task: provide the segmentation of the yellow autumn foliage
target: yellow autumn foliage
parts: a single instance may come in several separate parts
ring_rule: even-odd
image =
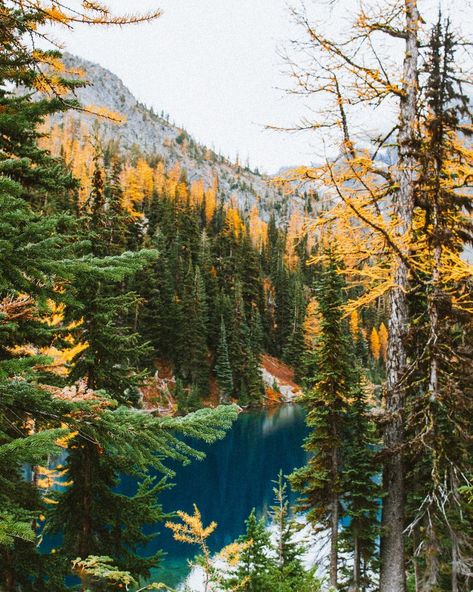
[[[230,567],[234,567],[238,565],[240,561],[241,553],[251,545],[251,541],[247,541],[243,542],[235,542],[231,543],[225,547],[219,552],[218,557],[226,562]]]
[[[370,347],[373,358],[377,361],[379,360],[381,352],[381,346],[378,332],[376,328],[377,327],[373,327],[370,336]]]
[[[183,521],[179,523],[168,521],[164,525],[173,532],[173,538],[177,541],[200,545],[214,532],[217,526],[217,522],[212,522],[206,527],[203,526],[201,514],[196,505],[194,503],[194,514],[190,515],[182,511],[178,511],[177,516]]]
[[[210,222],[217,208],[218,188],[218,178],[215,174],[212,184],[210,188],[206,190],[205,195],[205,214],[207,222]]]
[[[69,344],[67,347],[59,348],[53,344],[39,348],[31,344],[17,345],[10,348],[11,353],[20,356],[33,356],[42,355],[52,359],[48,363],[46,367],[49,371],[61,376],[67,376],[71,369],[70,365],[74,358],[87,348],[89,344],[80,342],[76,343],[72,333],[67,333],[63,337],[64,341]],[[57,303],[52,300],[48,301],[49,310],[48,314],[38,317],[39,321],[50,327],[60,327],[64,319],[65,306],[61,303]],[[78,320],[70,323],[63,328],[67,331],[71,331],[81,324],[83,320]]]
[[[381,323],[381,324],[378,331],[380,344],[381,354],[385,362],[387,360],[388,340],[389,336],[388,335],[388,331],[384,323]]]
[[[267,242],[267,238],[268,226],[266,222],[261,219],[258,208],[255,205],[251,210],[249,216],[249,230],[251,239],[254,246],[258,248],[262,248]]]
[[[317,300],[313,297],[309,302],[307,308],[306,314],[304,322],[304,334],[306,343],[308,347],[312,347],[314,340],[320,333],[320,322],[318,306]]]
[[[242,220],[239,212],[236,207],[228,207],[226,213],[226,227],[228,232],[236,238],[239,238],[245,232],[245,227]]]
[[[359,315],[358,310],[353,310],[351,314],[350,315],[349,321],[350,329],[352,335],[355,339],[357,337],[360,331]]]

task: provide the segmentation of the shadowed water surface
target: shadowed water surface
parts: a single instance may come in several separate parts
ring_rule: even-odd
[[[218,524],[217,529],[208,541],[212,551],[217,551],[237,538],[245,530],[244,522],[254,507],[259,515],[264,515],[273,501],[273,483],[281,469],[285,475],[305,463],[306,455],[301,446],[306,433],[303,410],[298,405],[287,405],[269,409],[241,413],[224,439],[209,445],[190,440],[190,444],[207,454],[203,461],[194,461],[187,466],[168,464],[177,473],[173,480],[174,486],[159,495],[165,513],[180,510],[193,514],[193,504],[198,505],[205,526],[215,520]],[[145,557],[162,548],[166,554],[161,566],[152,573],[151,581],[161,581],[172,586],[183,580],[188,572],[188,560],[193,558],[198,551],[196,547],[174,541],[171,533],[162,523],[148,529],[148,532],[157,532],[158,536],[141,552]],[[124,475],[117,490],[121,493],[131,495],[136,491],[137,481],[133,478]],[[54,547],[61,547],[61,535],[49,536],[43,540],[42,550],[47,553]]]

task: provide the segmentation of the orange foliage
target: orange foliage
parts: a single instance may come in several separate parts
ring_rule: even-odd
[[[378,333],[379,335],[380,346],[381,354],[385,362],[387,360],[388,338],[389,338],[388,331],[384,323],[381,323]]]
[[[308,304],[307,309],[306,316],[304,322],[304,333],[306,342],[309,347],[311,347],[315,338],[320,334],[320,324],[318,310],[318,304],[316,299],[311,299]]]
[[[226,228],[230,234],[237,238],[241,236],[244,232],[245,228],[240,215],[239,211],[234,207],[228,207],[226,213]]]
[[[372,354],[375,360],[379,360],[381,351],[381,346],[378,332],[376,328],[377,327],[373,327],[370,337],[370,346]]]
[[[190,200],[191,204],[196,205],[201,205],[205,197],[205,187],[203,179],[198,179],[191,184],[190,191]]]
[[[216,175],[213,180],[212,186],[205,192],[205,212],[207,223],[211,220],[215,212],[217,207],[218,187],[218,178]]]
[[[54,157],[62,157],[74,176],[80,183],[79,193],[78,194],[79,204],[84,204],[91,192],[91,181],[93,173],[93,168],[94,148],[88,127],[86,123],[71,116],[65,115],[62,125],[56,124],[50,126],[47,121],[42,131],[46,134],[40,141],[41,147],[50,151]]]
[[[144,159],[140,157],[135,166],[127,164],[122,171],[121,176],[121,185],[123,189],[123,203],[125,210],[134,217],[140,217],[143,204],[143,202],[151,197],[154,184],[154,171]]]
[[[360,330],[359,323],[359,315],[358,310],[354,310],[350,315],[350,331],[355,339],[358,335]]]
[[[77,355],[88,347],[88,343],[75,343],[73,336],[70,332],[63,338],[69,345],[61,349],[52,344],[39,348],[29,344],[18,346],[14,346],[10,350],[14,355],[31,356],[41,355],[46,356],[51,359],[47,364],[43,364],[41,367],[60,376],[67,376],[71,369],[71,363]],[[58,327],[62,324],[64,317],[64,305],[55,303],[51,299],[48,303],[49,307],[49,314],[40,317],[35,309],[32,305],[32,300],[25,295],[14,300],[8,299],[4,299],[0,304],[0,314],[4,311],[5,319],[0,319],[2,321],[23,318],[31,318],[36,317],[37,321],[51,327]],[[64,328],[71,331],[81,323],[73,322]]]
[[[286,253],[285,256],[287,265],[293,270],[297,264],[298,260],[295,248],[303,233],[303,220],[301,214],[296,211],[291,214],[287,231]]]
[[[260,217],[258,209],[255,205],[250,212],[249,217],[249,230],[251,239],[254,246],[260,248],[266,244],[267,238],[267,223],[263,221]]]
[[[173,533],[173,538],[177,541],[200,545],[204,543],[207,538],[214,532],[217,526],[217,522],[212,522],[205,528],[202,522],[202,518],[200,512],[194,503],[194,514],[190,515],[182,511],[177,511],[177,516],[181,519],[181,523],[177,523],[169,521],[165,524]]]
[[[35,306],[34,301],[29,295],[21,295],[16,297],[4,297],[0,303],[0,324],[7,324],[13,321],[24,320],[28,320],[32,319],[35,313]]]
[[[153,167],[144,156],[139,156],[136,161],[123,155],[120,176],[120,183],[123,190],[123,207],[133,217],[138,218],[143,216],[143,206],[155,192],[160,196],[164,196],[181,204],[190,204],[194,206],[204,206],[206,219],[209,223],[217,208],[218,200],[219,180],[216,174],[208,188],[202,178],[194,180],[189,187],[180,163],[176,161],[168,170],[164,161],[158,161]],[[46,121],[42,129],[41,147],[50,151],[54,156],[62,158],[80,184],[77,197],[79,206],[85,205],[91,193],[94,168],[94,160],[100,140],[96,129],[92,135],[89,122],[75,115],[65,114],[61,124]],[[267,241],[267,223],[262,220],[256,205],[250,212],[248,218],[248,231],[254,247],[261,248]],[[225,206],[227,232],[237,238],[241,238],[247,230],[234,196]],[[294,214],[291,219],[289,234],[293,244],[286,255],[290,259],[296,256],[289,253],[296,243],[296,235],[304,225],[300,214]]]

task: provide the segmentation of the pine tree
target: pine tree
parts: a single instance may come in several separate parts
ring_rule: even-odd
[[[241,261],[240,274],[242,286],[242,294],[246,309],[247,314],[250,314],[253,309],[259,309],[262,305],[262,289],[260,259],[258,254],[253,246],[248,229],[244,235],[241,245]]]
[[[155,521],[162,513],[154,498],[163,485],[151,482],[144,474],[148,466],[167,472],[156,452],[166,450],[166,456],[178,460],[197,455],[177,437],[192,435],[209,442],[222,436],[236,414],[232,408],[198,414],[171,424],[138,411],[117,406],[117,399],[129,404],[141,379],[138,367],[144,348],[128,324],[130,308],[136,310],[137,298],[124,288],[127,279],[155,258],[154,252],[124,253],[122,248],[130,242],[116,221],[122,216],[117,172],[108,187],[100,155],[95,158],[93,192],[80,221],[73,218],[76,209],[63,213],[73,202],[77,183],[63,164],[37,145],[44,117],[77,104],[59,97],[66,91],[83,84],[63,71],[59,52],[34,50],[22,42],[42,35],[37,28],[48,23],[90,22],[117,23],[136,22],[137,17],[113,18],[107,9],[90,3],[72,13],[66,4],[42,11],[32,2],[22,2],[16,7],[1,5],[0,110],[0,225],[3,233],[0,248],[0,471],[0,587],[8,592],[21,591],[51,592],[65,589],[63,578],[77,549],[85,553],[102,542],[118,560],[143,574],[155,558],[137,558],[136,548],[149,540],[142,530],[144,524]],[[47,466],[50,456],[58,453],[66,442],[70,443],[65,472],[71,482],[46,512],[39,476],[40,469]],[[69,359],[62,376],[55,373],[49,353],[54,345],[66,347],[72,334],[86,338],[87,346],[71,363]],[[48,513],[48,527],[64,532],[65,546],[56,556],[39,553],[39,522]],[[114,494],[119,472],[130,471],[129,461],[143,480],[135,496],[128,498]],[[16,85],[26,88],[27,94],[18,96],[11,90]],[[33,91],[45,92],[39,98]],[[73,376],[66,374],[73,366]],[[85,503],[76,505],[78,497]]]
[[[86,424],[80,423],[80,433],[69,442],[67,459],[64,468],[64,476],[71,483],[65,490],[52,493],[56,504],[51,507],[47,527],[50,532],[63,533],[64,539],[60,552],[61,556],[69,559],[104,553],[110,557],[118,567],[138,576],[147,575],[149,570],[159,561],[160,553],[146,557],[141,554],[140,548],[155,537],[144,532],[145,527],[165,517],[155,496],[165,487],[164,482],[146,477],[150,467],[170,477],[174,474],[166,465],[167,460],[185,461],[193,457],[203,458],[201,454],[178,439],[187,435],[209,443],[222,437],[235,417],[235,410],[228,405],[216,411],[201,410],[184,418],[155,418],[146,413],[123,407],[112,410],[113,401],[103,399],[89,391],[88,395],[94,402]],[[115,492],[121,475],[131,475],[139,481],[136,493],[128,496]],[[156,456],[157,450],[167,452]]]
[[[471,307],[461,303],[471,297],[471,271],[465,269],[463,258],[466,246],[473,244],[472,205],[469,187],[472,162],[469,143],[472,115],[469,100],[462,88],[455,54],[462,45],[452,30],[451,23],[440,16],[432,30],[424,67],[424,112],[421,117],[420,172],[416,198],[416,259],[419,263],[410,302],[410,312],[413,327],[409,353],[418,363],[413,376],[408,409],[408,437],[411,443],[408,451],[409,531],[412,535],[411,548],[416,555],[415,564],[416,585],[423,590],[443,589],[458,590],[464,583],[470,567],[468,560],[463,558],[472,543],[471,518],[465,521],[465,501],[459,493],[459,475],[466,473],[471,449],[465,438],[465,427],[470,424],[473,416],[468,390],[458,382],[472,362],[471,352],[464,349],[464,333],[471,319]],[[443,573],[450,570],[451,576],[446,582]]]
[[[201,397],[208,395],[209,385],[209,364],[206,329],[207,325],[207,317],[205,289],[198,266],[194,272],[191,262],[188,271],[183,289],[182,304],[183,325],[182,332],[180,371],[184,379],[195,386]]]
[[[211,246],[211,241],[205,229],[201,233],[197,262],[201,272],[203,281],[205,285],[206,307],[208,312],[207,323],[207,329],[208,343],[211,348],[216,348],[218,341],[218,333],[220,320],[216,306],[211,306],[218,300],[218,285],[215,268],[213,264],[213,256]]]
[[[185,415],[198,409],[199,407],[200,399],[199,394],[195,386],[188,387],[184,387],[182,380],[178,377],[176,381],[174,392],[174,397],[177,404],[179,415]]]
[[[105,197],[105,206],[102,214],[105,220],[104,239],[107,246],[107,254],[111,255],[115,255],[125,250],[130,241],[130,230],[129,229],[131,221],[129,214],[125,211],[123,201],[123,190],[121,186],[120,174],[122,166],[118,157],[114,155],[111,160],[110,172],[106,177],[106,184],[104,189]]]
[[[158,259],[135,276],[134,288],[144,300],[139,316],[137,329],[145,342],[149,342],[152,347],[150,366],[158,357],[177,366],[180,353],[179,344],[181,324],[181,304],[176,293],[175,281],[171,269],[171,256],[166,244],[166,237],[159,227],[149,245],[158,251]]]
[[[410,289],[410,253],[413,242],[415,195],[420,163],[417,152],[419,123],[419,64],[423,42],[421,36],[424,21],[418,0],[401,0],[394,2],[373,3],[347,12],[358,33],[341,36],[325,29],[321,22],[313,22],[305,10],[295,11],[296,18],[306,37],[295,46],[305,56],[308,47],[313,60],[298,61],[299,51],[291,64],[296,70],[296,91],[318,96],[322,93],[328,100],[330,116],[324,109],[322,117],[301,124],[301,129],[317,130],[325,135],[327,127],[339,135],[340,154],[335,162],[329,158],[321,166],[299,170],[298,178],[324,180],[324,187],[320,194],[328,208],[324,213],[323,203],[318,208],[319,217],[337,230],[346,246],[347,262],[357,278],[374,278],[363,298],[373,297],[383,282],[381,270],[386,271],[385,259],[380,267],[378,257],[370,257],[382,250],[389,260],[391,273],[384,287],[389,293],[390,316],[386,379],[386,420],[384,434],[385,456],[384,477],[386,489],[383,499],[382,551],[380,592],[405,592],[404,519],[404,415],[407,384],[405,378],[410,369],[406,342],[409,328],[408,297]],[[395,103],[396,130],[373,142],[372,151],[363,143],[358,144],[351,129],[354,104],[362,105],[366,115],[387,99]],[[390,152],[394,140],[396,147],[396,162],[387,167],[378,165],[380,151]],[[374,39],[401,40],[402,48],[399,52],[380,51],[380,47],[388,48],[389,44],[370,43]],[[317,228],[324,224],[318,219]]]
[[[292,318],[290,284],[289,275],[281,259],[273,276],[273,281],[275,293],[275,318],[274,341],[274,350],[277,355],[281,355],[287,344],[291,332],[292,324],[291,322]]]
[[[296,576],[301,574],[303,571],[301,560],[303,549],[301,545],[293,540],[298,531],[298,526],[290,514],[291,511],[287,497],[287,485],[284,480],[282,472],[280,471],[273,487],[274,503],[271,509],[270,514],[272,521],[276,528],[276,536],[274,544],[277,553],[276,557],[277,567],[283,573],[290,574]]]
[[[226,335],[226,330],[224,321],[222,316],[220,326],[220,335],[216,355],[215,368],[215,372],[220,391],[220,401],[224,403],[228,402],[233,393],[233,380],[232,371],[229,359],[228,347]]]
[[[77,355],[74,361],[74,368],[71,375],[73,379],[86,378],[88,389],[104,389],[117,400],[124,403],[136,403],[138,399],[137,389],[144,379],[143,367],[149,352],[147,345],[142,343],[139,335],[131,324],[135,324],[137,309],[140,305],[140,299],[135,292],[121,290],[125,280],[131,277],[156,259],[156,253],[150,250],[133,253],[127,252],[112,256],[109,252],[114,250],[108,240],[110,228],[106,229],[105,224],[106,216],[103,172],[96,159],[92,190],[88,205],[89,215],[84,217],[84,232],[91,237],[91,256],[96,257],[107,257],[102,261],[98,261],[96,266],[91,265],[84,273],[77,273],[70,293],[74,300],[71,310],[77,309],[77,316],[82,314],[84,320],[76,327],[76,332],[80,337],[80,341],[87,343],[88,347]]]
[[[268,579],[268,589],[277,592],[291,592],[295,590],[302,592],[314,591],[319,589],[319,582],[315,579],[313,570],[306,570],[301,559],[306,550],[304,544],[295,540],[300,528],[292,515],[287,495],[287,485],[284,480],[282,472],[280,472],[273,488],[274,502],[270,510],[270,515],[275,532],[271,550],[275,551],[276,557]]]
[[[252,348],[251,335],[246,316],[240,287],[238,283],[235,292],[235,297],[232,310],[233,316],[230,337],[230,356],[233,372],[233,381],[235,390],[240,402],[242,405],[259,404],[263,395],[263,389],[259,359],[259,352],[255,352]]]
[[[246,532],[237,541],[244,545],[240,555],[240,562],[234,574],[228,579],[227,584],[231,590],[236,586],[244,592],[266,592],[268,589],[268,582],[271,572],[274,567],[274,560],[270,558],[268,552],[271,548],[269,532],[266,529],[264,520],[256,517],[255,510],[252,511],[246,521]]]
[[[112,557],[116,565],[140,577],[148,575],[150,568],[156,566],[161,557],[160,551],[148,557],[141,557],[138,549],[151,541],[155,536],[146,534],[143,529],[162,521],[164,517],[161,507],[156,501],[165,484],[148,478],[144,471],[135,473],[140,482],[136,493],[131,496],[115,493],[119,482],[119,474],[128,471],[119,457],[103,453],[102,446],[106,445],[110,451],[110,445],[103,437],[97,442],[85,440],[85,433],[71,444],[65,467],[66,475],[72,482],[65,492],[53,496],[58,505],[48,518],[48,531],[65,534],[59,553],[63,558],[72,558],[79,557],[84,559],[90,555],[104,554]],[[140,463],[138,453],[132,456],[128,453],[128,462]]]
[[[379,330],[378,335],[379,333],[380,349],[381,355],[385,363],[387,359],[388,337],[388,332],[385,324],[382,322],[379,328]]]
[[[292,328],[283,352],[283,360],[294,368],[296,380],[302,380],[303,361],[306,349],[304,330],[304,326],[306,306],[303,290],[303,283],[299,273],[296,273],[293,283]]]
[[[381,352],[381,346],[378,331],[374,325],[370,334],[370,346],[372,355],[375,361],[378,362],[380,358]]]
[[[316,344],[313,354],[317,374],[311,379],[312,387],[303,394],[303,403],[308,412],[306,422],[311,432],[304,442],[304,448],[313,455],[306,466],[295,471],[291,476],[291,484],[301,495],[299,502],[301,509],[307,510],[308,520],[313,524],[330,528],[331,549],[330,554],[330,584],[336,588],[338,584],[338,540],[340,513],[340,498],[343,491],[343,472],[345,448],[349,426],[349,399],[353,384],[353,362],[347,324],[343,318],[344,296],[343,292],[344,282],[338,271],[338,263],[334,252],[328,251],[326,255],[328,260],[326,267],[316,281],[315,290],[320,313],[320,336]]]
[[[350,394],[351,398],[348,422],[349,426],[343,473],[344,484],[343,507],[349,522],[342,532],[342,548],[353,556],[353,566],[345,583],[353,592],[367,589],[372,582],[372,576],[367,574],[374,572],[376,552],[376,542],[379,535],[378,515],[380,510],[380,501],[381,489],[378,481],[379,469],[375,458],[376,450],[379,445],[376,435],[376,427],[369,415],[369,410],[361,379],[355,376],[353,387]]]
[[[46,388],[57,379],[47,371],[50,359],[40,352],[53,344],[58,331],[44,320],[51,312],[52,307],[62,305],[65,297],[55,289],[63,282],[67,282],[81,263],[73,260],[83,253],[84,243],[73,241],[73,219],[61,212],[76,184],[69,172],[60,162],[38,146],[40,135],[38,128],[46,116],[64,107],[59,100],[42,99],[34,102],[30,96],[16,96],[12,88],[17,84],[31,89],[41,76],[34,68],[34,55],[22,46],[21,39],[26,27],[36,25],[42,20],[37,11],[30,10],[25,21],[10,7],[2,6],[0,34],[2,49],[0,60],[0,222],[2,238],[0,248],[0,485],[1,524],[0,529],[0,587],[10,592],[21,588],[27,590],[35,585],[39,590],[54,570],[51,559],[38,554],[36,526],[44,509],[44,503],[36,486],[36,472],[33,467],[31,481],[25,478],[25,467],[45,465],[48,455],[58,451],[56,440],[67,433],[67,428],[61,429],[61,424],[73,410],[69,404],[57,400]],[[65,86],[74,86],[75,82],[64,82]]]

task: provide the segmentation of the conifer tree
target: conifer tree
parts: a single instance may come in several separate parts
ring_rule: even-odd
[[[143,339],[151,344],[153,348],[153,360],[159,357],[177,366],[179,362],[180,351],[179,346],[181,323],[181,303],[176,292],[175,280],[171,268],[171,258],[170,249],[166,247],[166,237],[158,228],[151,244],[158,252],[158,259],[136,276],[136,289],[144,300],[143,306],[140,313],[138,327]]]
[[[87,415],[88,421],[79,423],[79,433],[70,441],[64,470],[66,479],[72,482],[65,490],[52,493],[56,503],[51,509],[47,527],[49,531],[65,535],[60,554],[64,559],[83,558],[104,551],[118,567],[138,576],[147,575],[150,568],[158,564],[160,553],[145,557],[139,550],[155,537],[144,532],[145,525],[151,525],[165,517],[155,496],[165,487],[164,482],[146,477],[150,467],[170,477],[174,473],[165,466],[168,460],[185,461],[193,457],[203,458],[199,452],[180,441],[179,436],[191,435],[210,443],[223,435],[235,417],[235,410],[228,405],[216,411],[201,410],[184,418],[162,418],[124,407],[113,409],[113,402],[89,391],[87,395],[95,404]],[[136,493],[130,497],[116,492],[120,475],[133,475],[139,482]]]
[[[464,249],[473,243],[472,206],[469,177],[473,164],[469,145],[472,117],[469,99],[463,91],[455,55],[461,45],[452,30],[451,23],[440,15],[432,30],[424,68],[425,81],[420,148],[420,172],[416,198],[418,224],[415,233],[418,270],[414,281],[416,289],[410,299],[410,313],[413,320],[413,336],[409,344],[411,356],[418,361],[412,381],[411,398],[408,409],[409,464],[412,469],[408,474],[409,494],[409,532],[412,536],[416,584],[421,590],[446,589],[459,590],[472,566],[467,558],[472,541],[470,528],[464,520],[464,500],[459,492],[459,475],[466,474],[470,449],[464,437],[473,417],[470,399],[464,386],[458,386],[465,369],[472,366],[471,352],[464,350],[462,333],[468,325],[472,313],[471,306],[462,306],[471,296],[471,272],[464,267]],[[443,574],[447,569],[451,574],[450,581],[444,582]]]
[[[287,497],[287,484],[285,483],[281,470],[273,486],[274,503],[271,509],[270,514],[272,521],[276,528],[276,536],[274,544],[276,551],[276,561],[278,569],[281,570],[281,575],[283,574],[296,576],[301,574],[303,570],[301,560],[301,556],[303,549],[301,545],[293,540],[299,528],[291,515],[291,511]]]
[[[313,455],[306,466],[295,471],[291,476],[291,484],[301,495],[299,502],[301,509],[307,510],[308,519],[313,524],[330,528],[330,584],[336,588],[338,584],[338,561],[340,506],[344,483],[343,472],[345,449],[349,426],[349,399],[353,384],[352,359],[347,324],[343,318],[342,307],[344,303],[343,279],[338,272],[338,264],[335,253],[327,251],[327,265],[316,281],[315,290],[320,313],[320,335],[313,353],[315,363],[316,373],[312,380],[312,387],[303,394],[303,403],[307,410],[307,424],[311,431],[304,444],[304,448]]]
[[[248,229],[244,235],[241,245],[241,271],[242,293],[243,299],[245,303],[247,315],[255,308],[259,309],[262,305],[262,293],[261,289],[262,285],[261,278],[260,259],[252,243]]]
[[[380,499],[381,489],[378,480],[379,469],[375,456],[378,443],[376,436],[376,427],[369,415],[369,409],[361,379],[355,376],[352,390],[348,422],[349,423],[343,472],[344,486],[343,502],[344,512],[350,521],[342,533],[342,548],[353,556],[352,567],[345,583],[351,589],[355,592],[367,589],[372,582],[374,570],[376,554],[376,541],[379,536],[378,516],[380,508]]]
[[[295,590],[302,592],[314,592],[319,589],[319,583],[316,579],[313,570],[306,570],[302,561],[302,557],[306,550],[303,543],[296,540],[300,527],[292,516],[287,494],[287,485],[281,472],[280,472],[273,488],[274,502],[270,510],[270,515],[275,531],[271,550],[275,552],[276,557],[268,579],[268,589],[277,592],[291,592]]]
[[[196,387],[201,397],[208,394],[209,382],[209,364],[207,342],[207,316],[205,289],[198,266],[194,272],[191,262],[189,268],[183,289],[182,304],[183,325],[182,336],[182,346],[180,368],[183,378]]]
[[[383,359],[385,363],[387,358],[388,336],[388,332],[385,324],[382,322],[379,328],[379,332],[378,332],[380,344],[380,348],[382,359],[383,357]]]
[[[106,205],[102,213],[105,217],[104,239],[108,245],[106,254],[115,255],[125,250],[129,243],[129,236],[130,216],[125,212],[123,201],[123,190],[121,184],[120,175],[122,166],[118,156],[114,155],[111,160],[111,164],[109,173],[106,177],[105,194]]]
[[[252,350],[257,357],[264,352],[264,329],[262,320],[261,315],[258,308],[256,306],[251,309],[249,320],[250,338],[250,345]]]
[[[256,404],[260,403],[263,393],[263,388],[259,362],[259,352],[255,352],[252,347],[250,330],[247,322],[241,290],[238,283],[235,292],[235,298],[233,304],[233,312],[232,326],[230,336],[230,356],[234,377],[234,388],[242,405]]]
[[[306,306],[304,298],[302,278],[297,272],[293,282],[293,297],[291,331],[283,352],[283,360],[294,368],[296,380],[302,380],[302,372],[304,355],[306,350],[304,330],[304,325]]]
[[[124,280],[134,275],[157,257],[154,251],[143,251],[135,253],[126,252],[112,257],[109,252],[114,250],[107,239],[109,233],[105,226],[107,217],[105,208],[104,175],[97,158],[95,165],[94,178],[88,206],[89,215],[84,217],[85,231],[91,238],[91,256],[96,257],[110,256],[95,266],[91,265],[84,273],[77,273],[70,293],[75,300],[70,310],[77,309],[77,316],[83,315],[83,322],[78,325],[76,332],[80,336],[80,340],[89,346],[75,357],[73,371],[71,375],[73,379],[86,378],[88,389],[104,389],[117,400],[124,403],[137,402],[137,388],[142,382],[144,375],[142,371],[148,352],[147,346],[140,342],[140,336],[129,323],[126,314],[133,318],[140,303],[138,294],[121,290]]]
[[[274,346],[274,350],[277,355],[282,355],[283,351],[287,344],[288,339],[291,333],[292,325],[292,316],[290,286],[290,281],[288,273],[281,258],[273,276],[273,280],[275,295],[275,315]]]
[[[226,330],[224,320],[222,315],[220,326],[220,331],[219,340],[216,353],[215,372],[217,377],[217,381],[220,391],[220,401],[224,403],[228,402],[233,393],[233,381],[232,370],[229,358],[228,347],[226,335]]]
[[[298,91],[312,95],[323,93],[329,98],[331,109],[319,121],[303,122],[301,129],[319,130],[325,135],[327,128],[338,134],[341,152],[336,161],[328,158],[322,166],[303,170],[302,178],[325,180],[324,193],[328,207],[326,216],[323,207],[319,207],[319,215],[337,226],[347,243],[347,260],[354,263],[351,268],[357,278],[360,264],[367,263],[365,245],[369,245],[368,252],[386,253],[390,267],[389,281],[385,281],[386,265],[368,264],[369,270],[363,278],[376,276],[363,298],[373,297],[375,291],[389,291],[390,318],[386,378],[387,387],[384,438],[385,449],[383,477],[386,487],[383,503],[382,551],[380,592],[405,592],[404,519],[404,444],[406,384],[405,377],[409,370],[406,341],[409,323],[408,296],[410,285],[410,255],[419,160],[417,151],[419,123],[419,62],[423,21],[418,0],[395,0],[394,2],[368,3],[356,8],[350,15],[356,34],[349,28],[346,35],[333,35],[325,30],[322,24],[313,22],[306,10],[292,12],[307,36],[299,46],[312,57],[309,61],[295,59]],[[372,149],[357,145],[351,128],[354,105],[361,106],[367,115],[382,102],[392,99],[396,105],[396,125],[392,132],[372,140]],[[395,140],[397,159],[391,166],[380,166],[379,154],[389,150]],[[383,43],[382,38],[402,42],[402,50],[395,54],[384,51],[390,44]],[[356,252],[364,253],[359,257],[351,257]]]
[[[270,541],[270,537],[265,525],[264,519],[257,519],[254,508],[246,521],[246,532],[238,540],[243,546],[240,556],[240,561],[238,566],[231,578],[229,578],[227,583],[230,589],[237,585],[243,592],[266,592],[268,589],[268,582],[271,572],[274,567],[274,560],[270,558],[268,552],[271,548]]]
[[[2,50],[0,60],[0,222],[2,238],[0,248],[0,485],[1,524],[0,557],[0,586],[9,592],[21,588],[26,590],[36,585],[40,588],[54,569],[49,558],[38,554],[36,526],[45,507],[35,483],[36,473],[33,468],[31,481],[25,478],[25,467],[45,464],[49,455],[58,451],[56,440],[67,433],[67,429],[61,429],[61,423],[72,411],[71,406],[54,398],[46,388],[56,380],[47,370],[50,359],[40,353],[55,341],[57,329],[44,321],[54,306],[61,306],[64,296],[55,288],[63,282],[67,282],[81,264],[77,259],[83,252],[84,245],[81,241],[73,242],[73,219],[60,211],[68,200],[66,196],[76,185],[70,174],[60,162],[38,146],[40,134],[37,128],[46,116],[62,108],[60,101],[44,99],[33,101],[30,95],[16,96],[12,91],[15,84],[31,89],[41,76],[34,69],[35,60],[31,52],[22,46],[22,35],[27,27],[36,25],[42,20],[37,11],[29,10],[24,22],[19,12],[2,4],[0,35]],[[73,86],[74,82],[63,81],[65,85]]]
[[[127,307],[136,308],[137,298],[124,290],[124,280],[155,258],[154,252],[124,253],[123,248],[128,241],[116,221],[122,217],[117,169],[108,188],[100,156],[95,159],[93,190],[86,214],[79,224],[64,212],[77,185],[61,162],[37,146],[44,117],[77,104],[59,96],[83,83],[64,74],[59,53],[34,49],[39,27],[46,23],[68,24],[77,22],[123,24],[140,20],[134,16],[115,19],[106,8],[87,2],[78,10],[70,10],[66,3],[41,11],[35,2],[25,2],[0,6],[2,54],[0,60],[0,224],[2,228],[0,286],[0,331],[2,336],[0,371],[0,515],[0,587],[10,592],[19,590],[41,592],[65,589],[62,577],[78,549],[84,554],[104,544],[120,562],[143,574],[154,558],[138,558],[135,549],[149,539],[142,531],[143,524],[157,520],[162,513],[154,498],[163,485],[153,483],[143,475],[150,465],[165,473],[162,454],[180,461],[197,453],[178,440],[176,434],[198,436],[209,442],[222,435],[236,413],[229,407],[217,413],[201,413],[171,425],[133,409],[117,408],[117,399],[129,404],[135,395],[131,391],[142,379],[136,369],[144,349],[127,325]],[[49,507],[49,528],[63,531],[66,543],[58,557],[63,561],[61,569],[53,556],[38,553],[38,523],[46,509],[39,488],[38,471],[66,440],[70,444],[65,472],[72,482],[57,495],[59,504]],[[88,380],[72,385],[74,376],[59,377],[51,372],[51,359],[41,351],[63,344],[65,332],[79,334],[87,340],[87,347],[73,361],[75,377]],[[128,461],[135,465],[136,473],[145,478],[132,498],[119,497],[114,491],[118,474],[129,469]],[[13,83],[25,87],[29,93],[19,97],[11,92]],[[31,90],[53,95],[54,99],[33,96]],[[60,317],[58,325],[48,320],[53,316]],[[24,44],[25,33],[33,46]],[[108,395],[92,389],[108,389]]]
[[[373,357],[376,362],[379,360],[381,353],[381,346],[378,331],[374,325],[370,334],[370,344],[371,352]]]
[[[157,259],[141,270],[137,272],[129,282],[131,289],[140,295],[141,303],[136,321],[136,329],[143,341],[149,343],[149,355],[145,357],[148,367],[153,368],[156,358],[168,359],[168,349],[172,339],[170,334],[174,328],[174,324],[167,324],[167,318],[173,309],[172,287],[170,288],[166,257],[163,237],[158,227],[153,238],[149,238],[149,246],[153,247],[158,253]]]
[[[211,305],[217,301],[218,295],[218,283],[216,277],[215,268],[213,264],[213,257],[211,240],[205,228],[201,234],[197,262],[201,272],[203,281],[205,285],[206,307],[208,312],[207,323],[207,333],[209,346],[215,348],[217,344],[220,318],[218,316],[217,307]]]

